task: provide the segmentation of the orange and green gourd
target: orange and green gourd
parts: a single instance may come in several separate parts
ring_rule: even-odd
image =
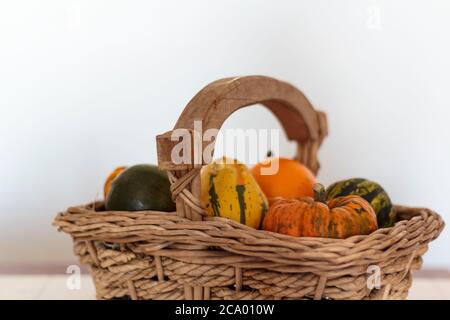
[[[344,239],[356,235],[367,235],[377,229],[377,221],[375,213],[373,209],[368,202],[359,196],[351,195],[333,199],[325,203],[325,190],[323,186],[319,184],[314,184],[314,199],[310,197],[306,197],[295,199],[288,199],[278,198],[271,206],[263,222],[263,230],[299,237],[314,237],[335,238]]]
[[[397,219],[397,215],[396,210],[392,203],[390,198],[386,191],[377,183],[363,178],[354,178],[336,182],[328,187],[326,193],[326,199],[330,200],[338,197],[352,195],[356,195],[360,196],[370,203],[374,210],[377,216],[378,226],[382,228],[390,227],[394,225]]]

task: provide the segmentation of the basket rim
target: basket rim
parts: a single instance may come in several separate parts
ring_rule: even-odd
[[[173,250],[166,250],[174,243],[192,246],[193,250],[178,250],[177,255],[181,258],[195,259],[195,251],[197,255],[220,258],[212,253],[205,254],[205,249],[195,249],[200,246],[210,246],[219,247],[234,256],[241,256],[244,262],[264,260],[285,265],[296,265],[321,267],[344,268],[381,262],[392,258],[405,256],[422,249],[431,241],[438,237],[445,224],[440,215],[430,209],[396,206],[401,216],[410,218],[399,221],[392,227],[379,229],[368,235],[358,235],[343,239],[296,237],[255,229],[225,218],[217,217],[209,217],[202,221],[194,221],[177,216],[175,212],[139,211],[132,212],[120,211],[95,211],[92,203],[85,205],[71,207],[56,216],[53,225],[72,236],[74,240],[115,242],[132,244],[143,252],[170,256]],[[102,202],[96,202],[97,208]]]
[[[176,211],[169,212],[150,210],[133,211],[113,210],[93,210],[94,206],[98,208],[103,206],[104,201],[96,201],[85,204],[68,207],[66,211],[59,213],[55,220],[56,222],[58,220],[58,216],[69,214],[80,214],[87,213],[95,215],[104,216],[110,215],[132,217],[139,217],[143,215],[164,215],[176,217],[177,221],[189,224],[194,224],[202,223],[206,221],[219,221],[224,222],[240,229],[247,230],[264,234],[269,234],[276,237],[298,242],[316,240],[327,243],[330,242],[341,242],[352,241],[367,238],[374,234],[388,232],[394,228],[403,221],[414,219],[420,219],[421,216],[426,215],[431,215],[440,219],[445,226],[445,223],[440,215],[433,210],[423,207],[413,207],[402,205],[394,205],[399,215],[403,217],[393,225],[395,226],[384,228],[379,228],[373,232],[367,235],[356,235],[343,239],[335,238],[313,237],[297,237],[250,227],[225,217],[208,216],[204,216],[202,221],[193,221],[193,220],[178,216]]]

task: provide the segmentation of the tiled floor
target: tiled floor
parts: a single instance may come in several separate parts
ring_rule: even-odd
[[[95,290],[90,277],[86,275],[82,275],[79,282],[78,282],[66,275],[0,275],[0,299],[95,299]],[[450,300],[450,279],[446,278],[437,278],[433,279],[417,278],[413,282],[413,286],[410,291],[409,299],[415,299],[419,300],[428,299],[443,299]],[[67,289],[75,285],[80,284],[79,289]]]

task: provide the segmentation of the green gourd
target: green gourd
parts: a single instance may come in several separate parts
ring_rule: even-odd
[[[371,204],[377,216],[378,227],[383,228],[390,227],[394,225],[397,219],[397,214],[388,194],[378,183],[362,178],[354,178],[346,180],[338,181],[327,188],[326,195],[327,201],[338,197],[352,195],[357,195],[363,198]]]
[[[175,203],[171,200],[170,183],[166,172],[161,170],[156,165],[140,164],[128,168],[118,175],[112,183],[111,188],[105,200],[105,209],[108,211],[138,211],[149,210],[170,212],[175,211]]]

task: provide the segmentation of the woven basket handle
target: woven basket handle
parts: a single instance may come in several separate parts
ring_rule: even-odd
[[[200,167],[205,164],[203,157],[203,151],[207,146],[212,153],[211,146],[215,142],[204,141],[195,126],[195,121],[201,121],[202,133],[209,129],[220,129],[225,120],[234,112],[240,108],[259,103],[264,105],[271,110],[280,121],[289,139],[296,141],[298,146],[296,159],[303,163],[316,173],[319,167],[316,155],[319,147],[327,133],[327,127],[325,114],[321,112],[316,112],[303,94],[290,84],[272,78],[261,76],[248,76],[222,79],[211,83],[201,90],[186,106],[173,130],[157,136],[158,163],[161,169],[167,170],[171,185],[171,192],[176,205],[177,215],[193,220],[202,220],[205,212],[200,199]],[[184,150],[183,143],[185,139],[189,142],[188,154],[190,161],[180,161],[179,157],[172,157],[173,151]],[[177,135],[184,131],[184,135]]]
[[[307,166],[316,174],[320,166],[317,160],[317,151],[323,139],[327,134],[327,128],[326,117],[324,113],[315,111],[303,93],[290,84],[266,76],[244,76],[246,77],[227,78],[212,82],[200,91],[187,105],[178,120],[174,129],[183,129],[194,130],[194,121],[202,121],[202,131],[204,132],[208,129],[220,129],[224,122],[232,113],[241,108],[259,103],[267,107],[280,121],[287,135],[288,139],[296,141],[298,146],[296,158]],[[182,163],[174,163],[171,158],[172,148],[180,141],[172,141],[172,130],[164,134],[157,136],[158,158],[159,166],[166,170],[187,170],[193,166]],[[204,146],[212,142],[202,142]],[[202,158],[200,152],[198,156]]]

